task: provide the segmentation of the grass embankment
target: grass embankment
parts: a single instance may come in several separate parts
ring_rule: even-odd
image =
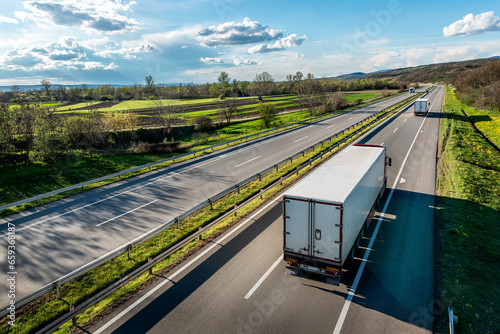
[[[169,158],[177,154],[170,153],[160,154],[111,154],[104,152],[91,156],[76,154],[71,156],[66,159],[52,163],[22,163],[11,165],[0,166],[0,174],[2,178],[0,185],[0,205],[10,203],[66,187],[75,184],[115,173],[120,171]],[[203,139],[187,137],[183,139],[183,145],[191,151],[243,137],[264,130],[260,120],[253,120],[233,124],[222,129],[205,134]],[[275,126],[282,126],[311,118],[306,110],[277,116],[274,122]],[[36,203],[27,203],[17,207],[0,211],[0,217],[33,207]],[[52,201],[81,192],[81,189],[76,189],[69,192],[56,195],[40,200],[41,204]],[[86,187],[87,190],[117,181],[110,180]],[[152,167],[152,170],[170,165],[172,163],[167,163]],[[123,177],[129,177],[141,173],[137,172]],[[359,93],[363,94],[377,94],[375,93]]]
[[[485,111],[479,110],[466,106],[462,106],[462,109],[466,112],[477,127],[484,135],[498,147],[500,147],[500,113],[498,110],[492,111]]]
[[[448,333],[448,316],[445,309],[452,300],[454,312],[459,318],[455,333],[500,333],[500,327],[500,204],[500,154],[478,134],[460,110],[466,108],[455,97],[453,92],[448,88],[440,128],[440,157],[438,165],[437,199],[436,240],[436,282],[435,289],[439,310],[435,326],[436,331],[440,333]],[[477,113],[468,108],[467,112],[473,115]],[[498,136],[500,128],[492,129]]]
[[[275,182],[312,158],[331,147],[364,125],[360,125],[311,151],[307,152],[304,157],[297,158],[292,162],[288,162],[281,166],[279,171],[274,171],[263,177],[261,181],[255,181],[242,188],[240,194],[235,193],[215,203],[213,210],[207,208],[181,222],[180,229],[173,227],[133,249],[129,260],[126,253],[95,269],[83,276],[62,286],[61,290],[61,299],[57,299],[54,291],[24,308],[20,309],[16,315],[17,327],[10,328],[5,319],[1,324],[0,333],[28,333],[38,329],[50,320],[66,311],[70,305],[75,305],[121,277],[160,252],[168,246],[216,218],[257,193],[263,188]],[[158,263],[153,270],[157,277],[161,276],[175,265],[200,248],[237,221],[245,214],[258,207],[271,197],[275,196],[300,175],[306,173],[312,167],[307,167],[281,184],[268,191],[238,212],[238,217],[231,216],[205,233],[202,240],[193,241],[168,258]],[[107,298],[78,316],[77,323],[83,326],[89,322],[96,321],[105,312],[110,312],[109,307],[119,301],[130,296],[153,281],[147,272],[115,292]],[[71,321],[60,328],[58,333],[68,333],[71,329]],[[320,158],[313,166],[325,160]],[[325,158],[334,153],[330,152]]]

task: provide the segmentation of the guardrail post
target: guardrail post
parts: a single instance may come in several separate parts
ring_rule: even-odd
[[[54,283],[56,290],[57,298],[60,299],[60,281],[55,281]]]
[[[199,236],[199,240],[203,240],[202,235],[201,233]],[[202,228],[200,227],[198,227],[198,231],[202,230]]]
[[[82,185],[82,190],[84,190],[84,185]]]
[[[293,157],[290,157],[290,164],[294,163],[293,162]]]
[[[211,199],[209,197],[208,202],[210,206],[210,209],[213,210],[213,204]]]
[[[239,184],[235,186],[238,192],[239,195],[240,193],[240,185]]]
[[[131,255],[132,245],[128,245],[128,259],[130,260],[131,259]]]
[[[179,218],[178,217],[176,218],[175,219],[177,229],[179,229]]]
[[[276,170],[277,171],[278,171],[278,167],[279,168],[277,164],[274,165],[274,166]]]
[[[305,151],[300,152],[302,153],[302,157],[306,156],[305,155]]]
[[[262,174],[260,173],[257,174],[259,178],[259,181],[263,180],[262,179]]]
[[[149,270],[149,275],[153,275],[153,267],[150,267]],[[149,258],[148,256],[148,262],[152,261],[151,260],[150,256]]]

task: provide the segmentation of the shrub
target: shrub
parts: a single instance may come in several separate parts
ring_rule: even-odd
[[[201,132],[205,132],[211,130],[213,127],[212,119],[209,117],[205,115],[199,115],[201,116],[194,117],[191,121],[191,123],[194,127],[195,131]]]

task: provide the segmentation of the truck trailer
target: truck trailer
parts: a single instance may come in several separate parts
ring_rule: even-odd
[[[313,278],[319,278],[328,283],[338,285],[342,274],[342,269],[346,261],[353,258],[361,240],[373,217],[376,206],[383,195],[387,184],[387,166],[390,162],[384,146],[366,145],[352,145],[328,160],[284,194],[282,203],[284,239],[284,258],[289,273],[297,275],[305,274]]]
[[[414,114],[417,115],[426,115],[429,110],[428,109],[429,104],[428,99],[419,99],[415,100],[415,105]]]

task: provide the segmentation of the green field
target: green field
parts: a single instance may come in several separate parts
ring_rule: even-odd
[[[436,283],[435,288],[435,300],[438,307],[435,329],[439,333],[448,333],[448,318],[446,309],[452,301],[455,315],[459,317],[455,333],[500,333],[500,227],[500,154],[478,134],[460,110],[466,108],[455,97],[452,91],[448,88],[440,129],[440,157],[438,165],[436,233],[435,260]]]

